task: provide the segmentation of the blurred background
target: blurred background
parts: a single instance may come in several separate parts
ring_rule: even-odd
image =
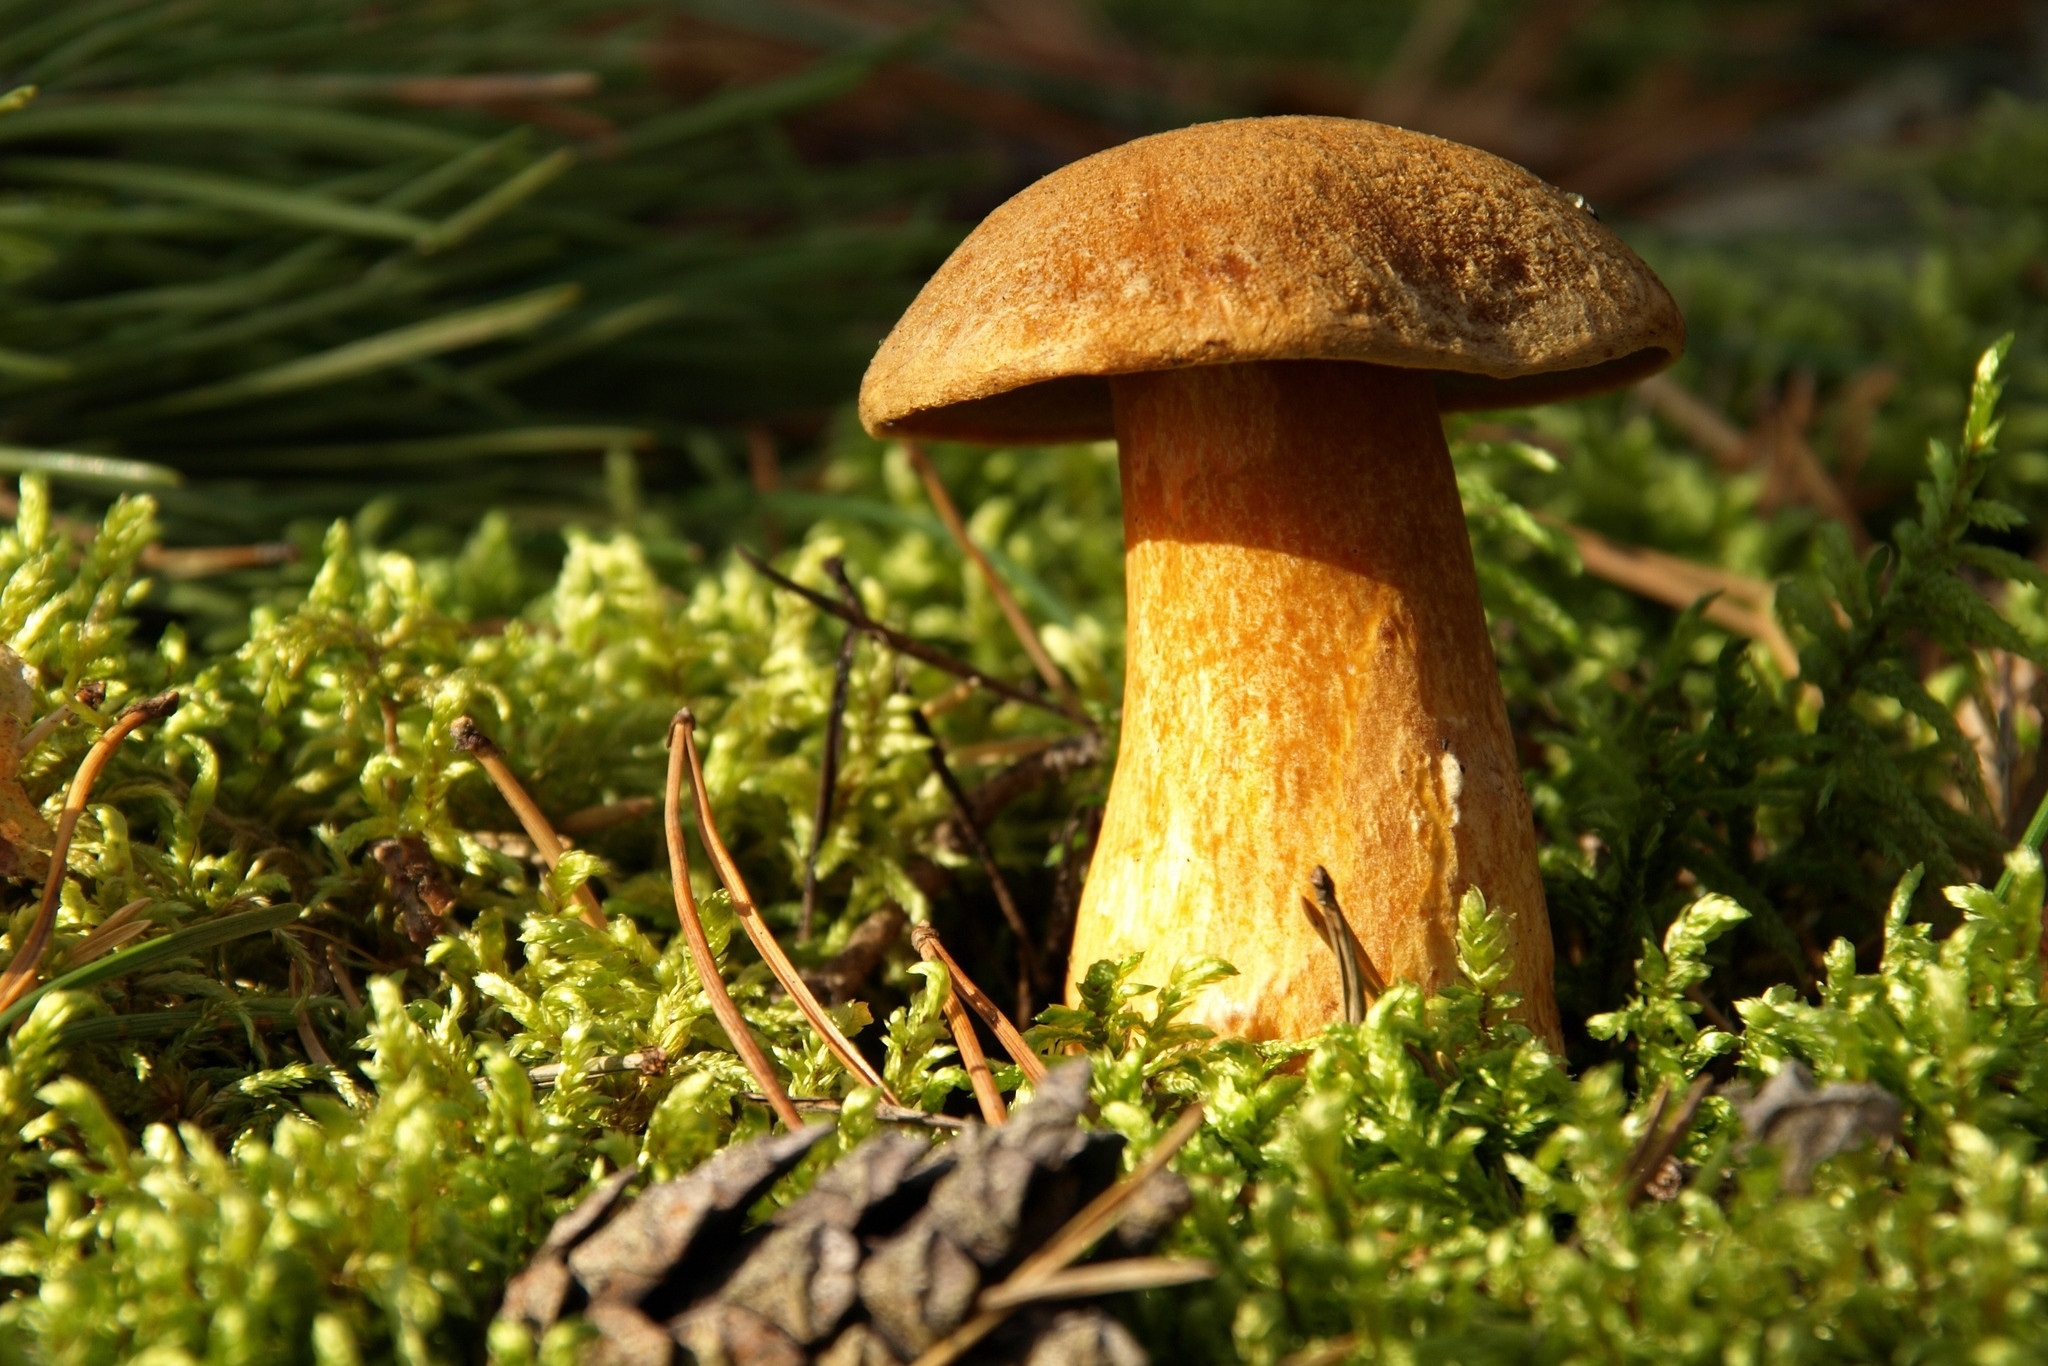
[[[757,492],[798,490],[844,418],[868,355],[922,278],[981,214],[1035,176],[1127,137],[1216,117],[1293,112],[1377,117],[1482,146],[1587,196],[1671,281],[1694,324],[1693,354],[1678,379],[1739,433],[1792,414],[1798,431],[1843,429],[1855,503],[1878,522],[1909,484],[1927,434],[1952,427],[1968,358],[1999,331],[2039,337],[2048,295],[2047,5],[2019,0],[889,0],[410,0],[0,0],[0,74],[36,92],[0,123],[0,467],[47,469],[74,499],[155,485],[173,542],[274,538],[383,497],[384,526],[463,523],[496,505],[539,527],[655,496],[696,536],[759,535]],[[2038,433],[2044,348],[2017,353],[2016,425]]]

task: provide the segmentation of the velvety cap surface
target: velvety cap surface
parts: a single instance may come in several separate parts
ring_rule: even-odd
[[[1036,182],[991,213],[939,268],[880,347],[861,386],[860,415],[870,432],[998,442],[1092,439],[1112,434],[1108,376],[1203,365],[1286,359],[1350,360],[1436,371],[1440,405],[1456,410],[1542,402],[1614,388],[1666,367],[1684,348],[1684,327],[1673,300],[1646,265],[1575,198],[1510,163],[1464,145],[1364,120],[1277,116],[1206,124],[1136,140],[1078,161]]]

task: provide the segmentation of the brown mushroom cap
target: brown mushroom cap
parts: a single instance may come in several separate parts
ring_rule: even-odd
[[[1616,388],[1668,366],[1684,349],[1684,327],[1675,303],[1646,265],[1575,198],[1498,157],[1441,139],[1363,120],[1290,116],[1216,122],[1139,139],[1076,162],[1031,185],[991,213],[942,264],[881,346],[863,381],[859,413],[870,432],[1003,443],[1107,438],[1113,432],[1108,376],[1197,366],[1288,359],[1348,360],[1434,371],[1440,408],[1467,409],[1539,403]]]

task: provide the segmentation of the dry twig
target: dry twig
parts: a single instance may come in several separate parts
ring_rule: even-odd
[[[1859,553],[1873,544],[1857,510],[1821,461],[1806,437],[1815,412],[1815,385],[1811,372],[1801,371],[1793,375],[1780,398],[1761,415],[1753,441],[1766,467],[1767,479],[1761,506],[1767,510],[1794,501],[1802,501],[1844,526]]]
[[[899,941],[908,920],[900,905],[892,902],[885,904],[869,914],[851,931],[838,953],[821,966],[805,972],[805,979],[827,1004],[840,1004],[856,998],[868,980],[884,961],[890,949]]]
[[[17,762],[27,759],[38,747],[68,721],[98,709],[105,701],[106,685],[103,681],[91,680],[81,685],[72,701],[58,707],[31,725],[21,736],[16,755]]]
[[[991,1310],[1012,1310],[1036,1302],[1065,1300],[1196,1283],[1214,1278],[1217,1267],[1207,1259],[1171,1257],[1128,1257],[1047,1274],[1032,1284],[1011,1289],[1005,1285],[992,1288],[980,1300],[981,1307]]]
[[[874,1111],[876,1118],[882,1122],[917,1125],[924,1127],[953,1130],[965,1129],[970,1122],[953,1116],[932,1113],[885,1102],[878,1102]],[[835,1098],[793,1097],[792,1102],[800,1112],[836,1114],[844,1110],[845,1102]],[[765,1097],[751,1093],[740,1093],[739,1099],[759,1103],[764,1102]]]
[[[608,1055],[595,1058],[582,1069],[581,1076],[588,1077],[633,1073],[656,1078],[666,1071],[669,1061],[666,1051],[658,1046],[619,1055]],[[567,1064],[551,1062],[527,1070],[528,1079],[534,1086],[549,1087],[558,1085],[567,1071]],[[769,1098],[767,1102],[790,1128],[796,1127]],[[775,1094],[781,1094],[779,1086]]]
[[[1018,996],[1019,1015],[1029,1018],[1032,990],[1044,987],[1042,959],[973,811],[969,798],[946,761],[942,745],[922,713],[912,708],[910,715],[914,727],[928,741],[928,757],[936,776],[954,804],[956,825],[989,880],[1000,911],[1015,936],[1019,971]]]
[[[325,945],[325,956],[328,969],[338,992],[351,1011],[359,1012],[364,1009],[364,1002],[357,991],[342,959],[341,945],[331,941]]]
[[[1724,629],[1760,641],[1787,679],[1799,675],[1798,651],[1770,611],[1774,588],[1767,582],[1651,549],[1621,545],[1591,530],[1538,514],[1541,519],[1571,535],[1586,572],[1681,611],[1711,594],[1720,594],[1702,608],[1705,619]]]
[[[1713,406],[1699,398],[1667,375],[1656,375],[1639,382],[1635,390],[1657,414],[1669,422],[1696,447],[1713,458],[1723,468],[1732,472],[1750,464],[1751,452],[1748,440],[1740,429]]]
[[[808,942],[813,932],[817,894],[817,862],[830,820],[835,793],[851,672],[860,631],[849,625],[843,635],[836,661],[821,757],[819,788],[814,809],[812,827],[804,857],[801,907],[798,934],[799,942]],[[842,596],[853,610],[859,611],[859,599],[845,575],[843,563],[836,555],[825,562],[825,568],[840,587]]]
[[[551,871],[558,865],[565,849],[556,831],[507,765],[499,748],[467,714],[451,724],[451,732],[458,748],[472,755],[483,768],[521,824],[533,846]],[[586,883],[576,887],[575,896],[586,924],[596,930],[606,929],[607,921],[594,893]]]
[[[654,797],[636,796],[584,808],[570,814],[557,823],[557,830],[564,835],[580,837],[621,824],[637,820],[653,812],[659,804]]]
[[[1359,1334],[1349,1333],[1305,1348],[1282,1359],[1280,1366],[1335,1366],[1353,1356],[1364,1340]]]
[[[679,735],[693,786],[698,830],[722,885],[728,893],[741,924],[781,986],[845,1067],[865,1084],[878,1088],[890,1104],[900,1104],[877,1070],[838,1029],[764,923],[739,870],[718,833],[711,812],[700,756],[694,741],[695,718],[687,708],[678,712],[671,731],[672,742]]]
[[[91,746],[75,774],[57,823],[46,881],[36,917],[4,973],[0,973],[0,1011],[10,1007],[30,989],[51,940],[67,864],[69,847],[97,780],[122,742],[140,726],[167,718],[177,710],[180,700],[177,692],[168,692],[136,703],[125,709]]]
[[[1676,1150],[1690,1126],[1712,1082],[1712,1076],[1703,1073],[1692,1083],[1668,1125],[1661,1123],[1670,1097],[1669,1082],[1661,1083],[1653,1100],[1642,1136],[1624,1168],[1622,1188],[1625,1205],[1639,1202],[1653,1179]]]
[[[1898,385],[1901,376],[1895,369],[1881,365],[1856,374],[1837,391],[1838,418],[1835,431],[1837,477],[1853,501],[1857,484],[1870,452],[1871,430],[1876,414]]]
[[[1043,681],[1060,698],[1070,716],[1085,725],[1092,725],[1070,680],[1047,653],[1036,630],[1007,585],[982,550],[969,535],[958,510],[935,469],[919,444],[908,440],[902,445],[936,512],[954,542],[976,568],[1011,629]]]
[[[251,569],[269,568],[294,563],[298,560],[298,547],[289,543],[262,543],[241,545],[191,547],[167,547],[157,542],[144,547],[137,563],[144,571],[170,579],[186,580]]]
[[[1047,1070],[1015,1025],[964,971],[945,947],[936,929],[927,923],[912,928],[912,942],[922,957],[935,958],[945,966],[955,990],[961,998],[991,1029],[998,1041],[1032,1086],[1043,1084]]]
[[[716,1018],[761,1088],[767,1102],[788,1129],[800,1128],[802,1120],[726,988],[706,935],[689,880],[689,860],[681,824],[680,793],[687,750],[676,742],[678,730],[688,736],[687,713],[679,713],[671,724],[668,740],[669,755],[664,807],[664,824],[674,899],[692,960]]]
[[[942,1010],[985,1122],[992,1126],[1007,1122],[1008,1112],[1003,1097],[994,1082],[986,1057],[972,1024],[949,975],[946,994],[942,1003]],[[935,936],[919,934],[913,931],[912,941],[924,962],[938,962],[938,956],[932,946]]]
[[[976,685],[1004,699],[1073,719],[1063,705],[991,677],[968,663],[874,620],[862,609],[850,608],[781,574],[743,546],[734,549],[753,569],[778,587],[798,595],[819,610],[863,631],[894,651]]]
[[[984,827],[1012,802],[1043,785],[1061,780],[1073,773],[1102,761],[1107,745],[1100,731],[1090,731],[1046,742],[1036,736],[1029,742],[1037,748],[980,783],[968,796],[968,809],[973,819]],[[941,822],[934,832],[934,842],[943,850],[961,850],[967,845],[958,814]],[[985,745],[952,750],[949,760],[960,762],[970,749],[987,749]],[[929,708],[920,708],[929,717]]]

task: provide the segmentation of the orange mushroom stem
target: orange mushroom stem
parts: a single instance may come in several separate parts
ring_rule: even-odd
[[[1435,989],[1454,980],[1456,909],[1470,886],[1506,912],[1523,1018],[1555,1044],[1552,956],[1535,846],[1438,412],[1547,402],[1610,390],[1665,368],[1684,350],[1684,321],[1657,277],[1574,196],[1486,153],[1401,129],[1355,120],[1285,116],[1196,125],[1112,148],[1054,172],[994,210],[940,267],[879,349],[862,384],[861,418],[873,434],[1018,445],[1115,436],[1121,446],[1130,604],[1123,745],[1077,924],[1072,970],[1142,951],[1152,981],[1190,955],[1221,955],[1240,971],[1196,1000],[1191,1017],[1240,1037],[1300,1037],[1343,1015],[1343,980],[1308,896],[1315,867],[1327,867],[1371,976]]]
[[[1477,578],[1430,374],[1354,363],[1291,360],[1117,376],[1112,385],[1123,482],[1129,623],[1122,747],[1076,927],[1075,969],[1142,950],[1153,973],[1188,955],[1219,955],[1240,969],[1197,1006],[1203,1021],[1237,1037],[1298,1037],[1343,1014],[1339,971],[1306,900],[1316,865],[1330,869],[1361,947],[1381,977],[1436,988],[1456,980],[1456,906],[1469,885],[1510,914],[1516,989],[1530,1025],[1555,1039],[1551,948],[1532,826],[1478,591]]]

